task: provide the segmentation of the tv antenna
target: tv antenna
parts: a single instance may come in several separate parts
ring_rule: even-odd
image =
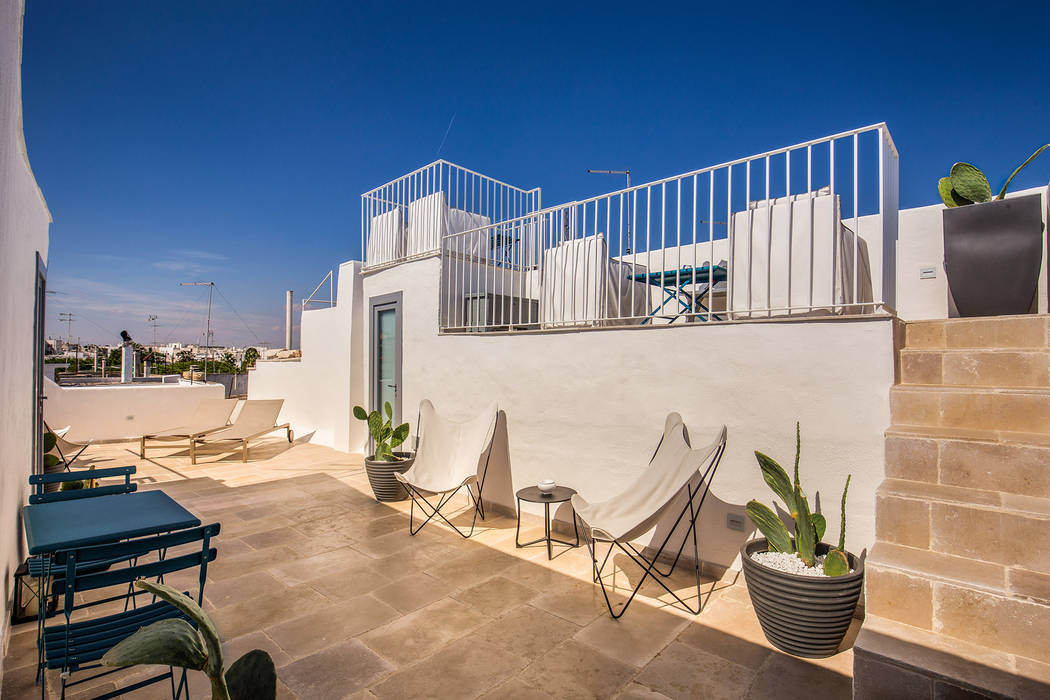
[[[178,286],[205,286],[209,287],[209,293],[207,323],[205,336],[206,342],[206,354],[204,374],[204,381],[207,382],[208,363],[210,359],[211,349],[210,341],[212,334],[210,326],[210,322],[213,290],[215,285],[213,281],[199,281],[197,282],[180,282]]]
[[[74,319],[74,314],[71,312],[60,312],[59,315],[60,322],[67,322],[67,344],[71,344],[71,324]]]
[[[148,322],[152,325],[153,329],[153,345],[155,349],[156,343],[156,337],[158,324],[157,322],[158,316],[154,314],[150,314],[147,318],[148,318]]]
[[[626,175],[626,187],[629,191],[631,187],[631,171],[628,169],[621,170],[609,169],[588,169],[587,173],[594,174],[617,175]],[[628,245],[626,253],[630,254],[631,228],[631,202],[629,194],[626,201],[627,215],[628,213],[627,235]]]

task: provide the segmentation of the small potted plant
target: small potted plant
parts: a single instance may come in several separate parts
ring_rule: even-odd
[[[863,562],[845,549],[845,506],[850,477],[847,478],[841,501],[841,529],[837,548],[821,541],[826,528],[825,518],[819,513],[812,513],[799,481],[800,429],[796,423],[796,451],[793,483],[775,460],[759,452],[755,452],[764,480],[781,500],[794,525],[794,532],[789,532],[784,520],[767,506],[753,499],[746,506],[746,513],[765,537],[746,542],[741,549],[742,568],[751,600],[765,636],[776,648],[797,656],[813,658],[827,657],[836,653],[849,627],[863,587]]]
[[[414,454],[407,452],[393,451],[407,439],[409,432],[409,423],[404,423],[396,427],[392,427],[393,412],[390,402],[385,402],[384,411],[386,416],[385,420],[379,411],[374,410],[369,413],[362,406],[354,406],[353,413],[356,418],[366,422],[374,447],[374,453],[365,458],[366,473],[377,501],[391,501],[402,500],[408,495],[402,484],[394,477],[394,473],[404,473],[414,462]]]
[[[967,317],[1024,314],[1030,313],[1035,297],[1042,258],[1043,209],[1042,196],[1038,194],[1005,199],[1006,192],[1013,178],[1050,145],[1038,149],[1010,175],[994,199],[988,180],[979,169],[968,163],[954,163],[948,176],[940,179],[937,190],[947,208],[943,211],[944,265],[949,291],[949,316]]]

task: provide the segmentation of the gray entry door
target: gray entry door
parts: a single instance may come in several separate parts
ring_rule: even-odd
[[[402,411],[401,401],[402,391],[402,327],[401,312],[402,294],[398,293],[372,298],[370,302],[371,312],[371,394],[372,408],[383,413],[387,401],[392,406],[395,425],[401,421]]]

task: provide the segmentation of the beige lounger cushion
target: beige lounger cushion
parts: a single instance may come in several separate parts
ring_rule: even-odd
[[[226,428],[209,434],[198,440],[201,444],[226,440],[243,440],[258,436],[277,429],[276,421],[283,405],[284,399],[274,399],[270,400],[246,400],[233,424]]]
[[[186,438],[192,435],[197,435],[218,429],[228,424],[231,415],[237,403],[237,399],[206,399],[199,403],[193,415],[185,425],[167,429],[145,435],[144,437],[153,439],[158,438]]]

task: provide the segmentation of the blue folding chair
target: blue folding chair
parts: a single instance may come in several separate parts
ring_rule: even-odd
[[[29,484],[35,487],[29,499],[30,504],[47,503],[116,494],[124,494],[136,491],[138,485],[131,482],[130,477],[136,473],[136,466],[112,467],[111,468],[69,471],[46,474],[34,474],[29,477]],[[120,483],[81,489],[62,490],[47,492],[46,485],[68,482],[108,478],[124,476],[124,483]]]
[[[116,494],[124,494],[136,491],[138,485],[130,481],[131,475],[137,472],[135,465],[111,468],[61,472],[48,474],[37,474],[29,476],[29,484],[35,488],[29,499],[30,504],[47,503]],[[31,556],[26,561],[28,575],[34,579],[64,576],[64,570],[56,570],[49,555]],[[120,483],[89,488],[47,492],[44,488],[49,484],[117,477],[124,476],[124,483]],[[83,572],[103,570],[114,562],[92,562],[82,565]],[[44,595],[38,603],[38,614],[50,614],[47,603],[48,596]]]
[[[65,697],[66,689],[121,670],[111,668],[75,681],[68,680],[75,673],[103,668],[99,661],[109,650],[141,628],[162,620],[180,618],[194,624],[181,610],[162,600],[112,614],[71,623],[73,611],[128,598],[127,592],[77,604],[77,594],[113,587],[125,587],[140,579],[152,579],[162,583],[165,574],[197,568],[199,572],[197,595],[184,594],[202,604],[208,562],[215,560],[217,552],[210,542],[220,531],[219,522],[176,532],[107,544],[60,551],[54,555],[54,565],[64,569],[64,577],[54,583],[54,592],[62,597],[65,622],[45,627],[42,639],[43,667],[61,672],[61,698]],[[96,700],[116,697],[154,683],[170,680],[173,698],[179,697],[184,687],[189,698],[185,668],[176,687],[174,668],[169,667],[168,671],[98,696]],[[86,573],[85,565],[117,559],[129,560],[130,566]],[[46,698],[46,674],[41,684],[42,698]],[[184,546],[200,542],[200,547],[188,551]],[[137,591],[130,596],[151,596],[147,591]],[[177,553],[167,557],[167,549],[180,547]]]

